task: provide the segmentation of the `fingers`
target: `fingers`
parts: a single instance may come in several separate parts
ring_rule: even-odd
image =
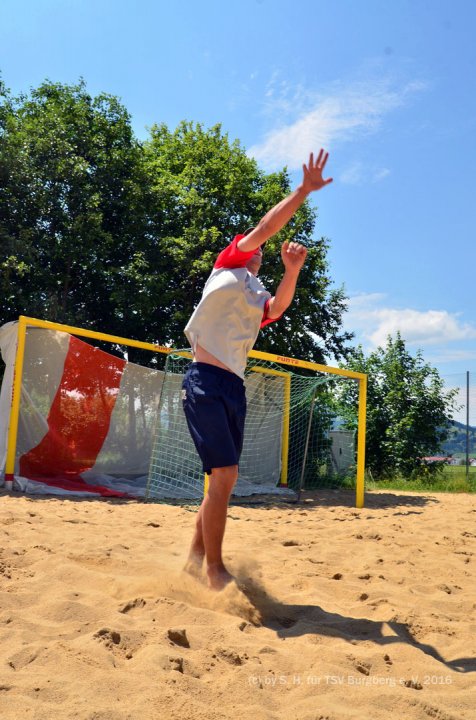
[[[283,244],[283,249],[287,255],[293,255],[307,257],[307,248],[299,243],[292,241],[290,242],[286,240]]]
[[[303,186],[308,193],[313,191],[318,190],[332,182],[332,178],[324,179],[323,174],[329,155],[323,148],[321,148],[314,162],[314,154],[312,151],[309,156],[309,165],[303,164]]]
[[[289,253],[298,254],[302,254],[307,253],[307,249],[302,245],[298,243],[294,242],[289,242],[288,245],[287,252]]]
[[[319,153],[319,154],[317,162],[317,166],[321,171],[321,173],[324,169],[325,165],[326,165],[329,154],[322,149],[321,149]]]
[[[307,166],[311,169],[319,169],[322,171],[326,165],[329,153],[325,151],[321,148],[317,157],[315,164],[314,163],[314,155],[311,151],[309,159],[309,166]],[[305,166],[303,164],[303,169]]]

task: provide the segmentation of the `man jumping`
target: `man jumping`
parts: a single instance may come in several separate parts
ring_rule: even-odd
[[[248,354],[255,342],[260,328],[279,319],[292,302],[299,274],[307,255],[307,248],[296,242],[284,242],[280,250],[285,272],[273,298],[257,278],[262,260],[262,245],[286,225],[310,193],[318,190],[332,182],[332,178],[323,179],[322,174],[329,155],[321,149],[315,162],[312,152],[308,164],[303,164],[303,179],[298,188],[265,214],[256,227],[236,236],[227,248],[220,253],[204,288],[202,297],[184,330],[194,355],[183,381],[183,404],[188,426],[205,471],[209,476],[209,488],[197,515],[195,531],[185,569],[193,574],[199,574],[205,557],[209,588],[221,591],[233,578],[223,563],[222,547],[230,495],[238,477],[238,463],[242,449],[246,409],[244,375]]]

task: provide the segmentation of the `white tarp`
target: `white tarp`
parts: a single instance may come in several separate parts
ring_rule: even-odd
[[[167,393],[162,393],[163,372],[134,364],[107,353],[67,333],[29,326],[27,330],[21,393],[21,403],[15,464],[15,488],[30,493],[79,493],[141,497],[145,495],[155,430],[159,426],[168,428],[173,418],[178,424],[180,435],[159,445],[160,460],[174,467],[174,478],[168,476],[156,497],[200,497],[203,480],[200,463],[187,430],[180,400],[180,377],[167,386]],[[255,376],[247,378],[248,412],[244,451],[235,495],[289,492],[275,487],[280,477],[282,413],[276,413],[276,402],[266,405],[266,396],[274,382]],[[4,472],[11,404],[18,325],[15,321],[0,328],[0,351],[6,367],[0,394],[0,475]],[[184,466],[184,455],[190,456],[191,473]],[[164,417],[164,412],[174,412],[168,417]],[[259,431],[267,421],[266,431]]]

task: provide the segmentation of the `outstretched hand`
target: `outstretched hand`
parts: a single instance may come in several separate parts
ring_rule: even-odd
[[[286,270],[291,270],[297,272],[299,272],[304,264],[307,256],[307,248],[304,246],[296,242],[290,242],[286,241],[282,244],[281,251],[281,257]]]
[[[319,190],[326,185],[332,182],[333,178],[324,179],[322,176],[328,157],[328,153],[321,149],[315,162],[313,153],[310,153],[309,161],[307,165],[303,163],[303,187],[308,192]]]

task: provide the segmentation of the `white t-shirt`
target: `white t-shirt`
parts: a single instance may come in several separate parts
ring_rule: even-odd
[[[185,328],[185,333],[193,350],[199,345],[218,359],[240,377],[244,378],[248,354],[255,342],[261,326],[271,321],[264,319],[266,305],[271,296],[258,279],[243,266],[235,266],[245,264],[254,252],[241,252],[236,245],[244,235],[237,235],[229,246],[219,256],[214,268],[205,285],[201,299]]]

